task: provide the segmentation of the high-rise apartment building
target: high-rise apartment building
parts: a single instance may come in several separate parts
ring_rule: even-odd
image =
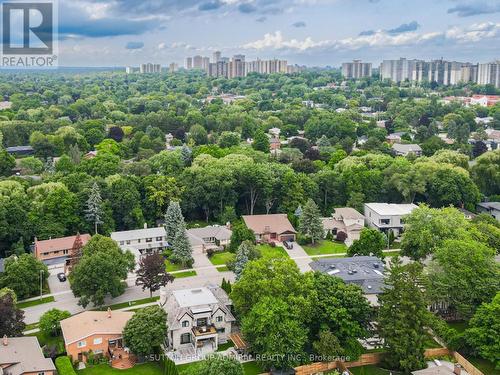
[[[408,60],[405,58],[401,58],[398,60],[383,60],[380,66],[380,71],[381,79],[388,79],[395,82],[401,82],[407,80],[413,80],[413,73],[416,68],[418,61],[416,60]]]
[[[130,74],[134,73],[134,68],[129,66],[127,67],[126,68],[126,74]]]
[[[221,52],[219,51],[215,51],[213,54],[213,61],[211,62],[215,63],[219,62],[221,59]]]
[[[357,79],[367,77],[371,77],[372,73],[372,63],[364,63],[359,60],[353,60],[353,62],[343,63],[342,66],[342,74],[344,78],[351,79]]]
[[[185,65],[186,69],[191,70],[189,69],[193,69],[193,58],[191,57],[187,57],[186,59],[186,63]]]
[[[484,85],[489,84],[493,85],[497,88],[500,88],[500,59],[495,62],[480,64],[478,64],[477,83]]]
[[[229,78],[241,77],[245,77],[246,75],[245,57],[246,56],[238,54],[240,55],[234,55],[229,65]]]
[[[173,63],[169,64],[169,73],[173,73],[177,71],[178,69],[179,68],[177,63],[171,62]]]
[[[203,57],[199,55],[197,55],[193,57],[193,69],[203,69]]]
[[[147,64],[141,64],[139,70],[141,74],[152,73],[161,73],[161,65],[159,64],[145,63]]]

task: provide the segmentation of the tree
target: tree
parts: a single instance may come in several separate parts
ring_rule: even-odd
[[[6,335],[11,337],[22,336],[25,328],[24,317],[24,312],[16,307],[15,298],[11,293],[6,293],[0,296],[0,336],[2,337]]]
[[[61,329],[60,325],[60,321],[70,317],[71,313],[68,311],[62,311],[58,309],[54,308],[44,313],[40,318],[39,327],[41,332],[48,336],[54,336],[54,337],[58,335]]]
[[[174,361],[167,357],[164,359],[163,368],[164,370],[163,375],[179,375],[179,373]]]
[[[249,241],[245,241],[240,244],[236,253],[236,257],[234,265],[234,272],[236,276],[236,280],[239,280],[247,263],[250,260],[251,254],[254,250],[254,244]]]
[[[109,128],[109,137],[112,139],[117,142],[121,142],[124,136],[124,133],[121,127],[117,126],[113,126]]]
[[[203,145],[208,143],[208,137],[207,132],[203,126],[197,124],[192,126],[191,127],[189,131],[189,135],[194,141],[196,145]]]
[[[69,259],[69,263],[70,269],[71,269],[76,266],[76,265],[80,260],[83,255],[83,242],[79,233],[78,233],[73,244],[71,249],[70,250]]]
[[[85,218],[90,222],[94,224],[95,235],[98,233],[98,225],[102,224],[103,209],[102,208],[102,200],[99,185],[95,182],[94,182],[90,191],[88,199],[86,203]]]
[[[167,209],[165,217],[165,226],[167,237],[167,241],[169,245],[172,245],[178,231],[180,224],[184,222],[184,220],[179,203],[179,202],[175,201],[171,201]]]
[[[460,317],[467,319],[471,317],[476,309],[483,303],[489,302],[500,288],[500,266],[494,259],[495,251],[484,244],[473,240],[459,239],[450,239],[443,242],[435,251],[433,260],[428,268],[431,297],[434,301],[448,302],[451,308],[456,310]]]
[[[13,290],[18,298],[22,299],[32,297],[40,294],[40,282],[44,283],[47,279],[49,275],[47,266],[37,259],[31,254],[22,254],[20,257],[12,256],[5,260],[4,274],[0,276],[0,283]]]
[[[255,243],[255,236],[254,232],[250,229],[242,222],[238,222],[233,224],[232,228],[232,232],[230,240],[229,250],[234,253],[244,241],[250,241],[251,243]]]
[[[126,344],[134,354],[141,356],[152,354],[163,344],[167,330],[167,313],[159,306],[151,306],[140,310],[138,310],[126,324],[123,333],[123,337]]]
[[[149,289],[151,298],[154,291],[160,290],[160,287],[165,286],[175,278],[168,273],[167,274],[165,267],[164,259],[162,255],[157,253],[149,254],[144,257],[142,257],[139,263],[139,268],[136,273],[136,285],[142,286],[142,290]]]
[[[384,258],[383,250],[387,244],[387,240],[385,235],[376,229],[368,228],[363,228],[360,234],[360,238],[354,241],[352,245],[348,249],[348,255],[351,256],[370,255],[378,257],[382,259]]]
[[[262,129],[260,129],[255,132],[254,139],[252,145],[253,149],[267,153],[269,152],[270,148],[269,139]]]
[[[2,149],[3,150],[0,150],[0,176],[8,176],[12,175],[12,170],[15,166],[15,158],[7,153],[8,152]]]
[[[188,238],[186,229],[184,221],[182,221],[177,229],[176,235],[172,244],[172,251],[171,260],[175,263],[179,263],[184,266],[188,266],[192,265],[193,261],[192,254],[193,250]]]
[[[107,295],[114,297],[121,295],[124,291],[126,285],[124,281],[127,277],[129,272],[134,269],[134,257],[132,253],[122,251],[115,241],[109,238],[100,235],[96,235],[83,247],[83,255],[79,262],[72,270],[69,276],[72,290],[75,296],[79,297],[79,304],[85,307],[91,302],[96,306],[102,306]]]
[[[496,150],[487,152],[478,157],[475,164],[471,170],[474,181],[475,181],[482,193],[488,196],[491,195],[500,194],[500,148]]]
[[[488,151],[488,149],[486,145],[483,141],[480,140],[475,142],[472,150],[472,154],[474,158],[476,158]]]
[[[311,199],[309,199],[304,206],[300,219],[299,224],[299,229],[302,234],[308,237],[310,237],[313,245],[315,244],[315,241],[323,238],[324,232],[322,223],[321,218],[321,214],[315,202]]]
[[[181,151],[181,158],[184,165],[186,167],[190,166],[192,161],[192,153],[191,149],[188,146],[184,145],[183,144]]]
[[[321,361],[325,362],[329,362],[333,361],[337,358],[344,355],[344,350],[337,337],[328,329],[323,329],[325,330],[321,330],[318,336],[318,340],[313,342],[313,348],[316,354],[321,357]]]
[[[236,359],[228,356],[220,355],[215,354],[210,356],[204,360],[200,363],[199,367],[196,368],[195,373],[198,375],[218,375],[222,374],[227,375],[244,375],[243,365]]]
[[[385,280],[385,286],[379,297],[380,306],[378,315],[379,333],[384,340],[384,347],[387,353],[385,359],[389,368],[402,370],[406,373],[426,367],[424,354],[425,348],[425,341],[427,336],[426,327],[428,316],[428,301],[422,289],[425,284],[422,274],[422,265],[418,263],[410,263],[404,266],[397,257],[393,262],[388,275]]]
[[[468,328],[465,332],[465,337],[468,344],[473,348],[473,352],[480,355],[483,358],[492,362],[497,368],[500,367],[500,293],[499,291],[490,303],[484,303],[479,307],[470,321]]]

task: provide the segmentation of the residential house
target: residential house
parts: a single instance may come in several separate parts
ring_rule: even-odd
[[[463,208],[458,208],[459,211],[464,215],[465,219],[470,220],[471,220],[477,216],[477,215],[472,212],[467,210]]]
[[[279,138],[275,137],[271,137],[269,141],[270,149],[271,152],[279,150],[281,146],[281,142]]]
[[[5,149],[8,154],[15,156],[24,156],[33,155],[34,151],[33,147],[28,145],[29,146],[18,146],[8,147]]]
[[[386,141],[390,144],[398,143],[401,142],[403,134],[406,134],[403,132],[395,132],[397,133],[392,133],[386,136]]]
[[[50,358],[45,358],[36,336],[14,337],[9,338],[5,335],[0,346],[0,374],[7,375],[56,375],[56,369],[53,362]]]
[[[200,228],[192,228],[187,230],[188,238],[191,244],[194,253],[204,253],[210,249],[214,249],[222,247],[225,247],[229,245],[232,232],[227,226],[213,225]]]
[[[384,284],[384,262],[379,258],[372,256],[355,256],[357,257],[337,258],[321,258],[310,263],[312,269],[332,276],[341,278],[346,284],[354,284],[360,286],[364,295],[373,306],[378,305],[378,294],[382,293],[382,288]]]
[[[87,353],[91,351],[96,355],[100,355],[105,356],[116,362],[120,359],[126,360],[130,357],[128,350],[124,345],[122,333],[127,322],[133,316],[134,312],[114,311],[109,310],[107,311],[86,311],[72,316],[60,322],[63,337],[67,354],[75,360],[82,362],[87,362]]]
[[[479,213],[486,213],[490,215],[500,221],[500,202],[480,202],[482,203],[478,203],[476,207]]]
[[[218,286],[208,285],[204,287],[171,291],[161,290],[159,303],[167,313],[167,322],[168,328],[166,344],[170,350],[178,351],[192,355],[206,354],[217,350],[220,343],[226,343],[232,330],[232,323],[236,320],[231,312],[232,302],[225,291]]]
[[[364,228],[365,217],[355,209],[348,207],[343,207],[341,208],[335,208],[334,212],[331,217],[322,218],[323,226],[325,234],[330,233],[335,237],[339,232],[343,232],[348,236],[345,242],[347,246],[351,245],[353,241],[359,239],[361,230]]]
[[[394,143],[391,148],[396,156],[408,156],[409,154],[413,154],[417,156],[421,156],[422,154],[422,148],[417,144],[406,144]]]
[[[111,233],[111,237],[119,246],[124,251],[128,250],[132,252],[138,260],[144,255],[163,251],[167,246],[166,231],[163,226],[149,228],[145,227],[146,228],[133,230],[114,232]]]
[[[404,228],[404,217],[408,215],[416,208],[419,208],[414,204],[404,204],[382,203],[364,203],[364,214],[367,225],[372,228],[375,228],[383,232],[388,233],[388,231],[392,231],[396,237],[402,233]]]
[[[83,155],[84,159],[91,159],[95,158],[98,154],[98,151],[97,150],[94,150],[90,151]]]
[[[35,236],[33,248],[33,252],[36,258],[48,265],[62,265],[67,264],[68,261],[77,239],[79,236],[83,247],[91,238],[90,234],[83,234],[79,235],[44,240],[39,241]]]
[[[243,215],[242,217],[247,227],[254,232],[257,241],[269,242],[272,241],[280,242],[290,240],[295,241],[297,233],[288,219],[286,214],[269,214],[265,215]]]

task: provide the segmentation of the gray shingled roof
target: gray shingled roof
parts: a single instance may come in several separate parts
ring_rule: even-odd
[[[384,263],[379,258],[371,256],[357,256],[359,257],[336,258],[323,258],[309,264],[314,271],[319,271],[341,279],[348,284],[355,284],[361,287],[365,294],[381,294],[384,283]]]
[[[3,339],[0,337],[0,368],[4,365],[10,365],[3,369],[6,374],[17,375],[28,373],[50,371],[56,371],[55,367],[51,359],[45,358],[36,337],[27,336],[25,337],[12,337],[7,339],[7,345],[3,345]]]

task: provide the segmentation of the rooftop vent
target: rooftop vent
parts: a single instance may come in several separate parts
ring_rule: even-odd
[[[200,289],[193,289],[192,292],[194,294],[202,293],[202,290]]]
[[[335,264],[332,264],[328,267],[331,269],[335,269],[336,268]]]
[[[377,263],[373,263],[373,267],[377,269],[379,268],[379,264]]]

